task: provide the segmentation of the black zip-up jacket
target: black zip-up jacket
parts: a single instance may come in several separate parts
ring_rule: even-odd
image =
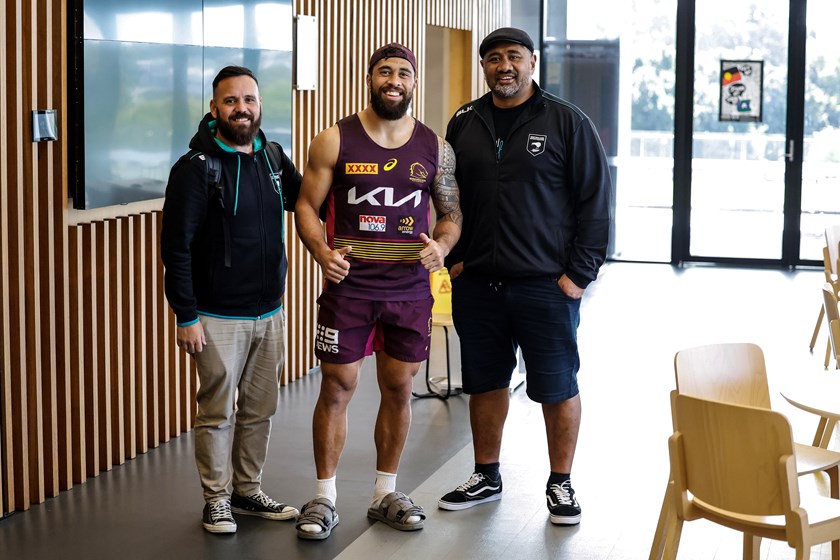
[[[463,260],[465,269],[500,280],[550,275],[558,277],[565,273],[578,287],[584,288],[595,279],[606,257],[610,225],[611,180],[604,150],[591,120],[576,107],[544,91],[534,82],[535,92],[513,125],[501,149],[497,149],[490,93],[461,107],[449,122],[446,137],[456,155],[456,176],[460,191],[460,204],[464,218],[460,241],[447,258],[447,267]]]
[[[163,210],[161,242],[161,255],[165,268],[165,294],[180,326],[196,323],[198,313],[229,318],[256,318],[279,309],[284,291],[287,263],[284,244],[284,210],[293,210],[302,177],[280,147],[281,161],[280,169],[272,169],[265,149],[266,139],[260,130],[254,142],[254,156],[235,151],[215,140],[216,124],[210,112],[203,119],[190,143],[191,151],[177,161],[170,173]],[[212,188],[205,153],[221,160],[221,177],[217,186]],[[230,266],[226,265],[225,227],[228,231]],[[284,190],[292,205],[285,209],[282,194]]]

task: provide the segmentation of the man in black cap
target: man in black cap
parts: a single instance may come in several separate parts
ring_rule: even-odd
[[[527,395],[542,405],[551,470],[545,490],[551,523],[570,526],[580,522],[581,511],[570,478],[582,410],[576,376],[580,365],[576,338],[581,298],[605,259],[609,234],[610,178],[604,150],[591,120],[576,107],[541,90],[532,78],[536,63],[532,39],[521,29],[504,28],[491,32],[480,44],[481,63],[490,93],[461,107],[449,122],[446,138],[455,151],[464,223],[459,243],[446,259],[453,285],[453,318],[461,343],[463,390],[470,395],[470,415],[476,468],[470,479],[439,499],[440,509],[459,510],[502,498],[502,483],[499,467],[502,433],[509,406],[510,382],[520,346],[527,369]]]

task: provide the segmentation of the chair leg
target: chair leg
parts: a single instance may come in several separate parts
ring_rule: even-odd
[[[761,537],[756,536],[745,532],[743,536],[743,560],[760,560],[760,553]]]
[[[672,504],[672,498],[670,495],[670,484],[667,485],[656,528],[653,541],[650,549],[649,560],[661,560],[663,554],[668,527],[666,526],[669,520],[669,514]]]
[[[816,430],[812,445],[815,447],[822,447],[822,443],[824,434],[827,426],[828,418],[826,417],[820,417],[817,430]]]
[[[825,310],[823,306],[820,306],[819,314],[812,337],[810,343],[809,347],[812,352],[814,349],[819,331],[824,317]]]
[[[831,342],[830,337],[827,343],[826,353],[824,363],[825,370],[826,368],[827,370],[830,362],[831,352]]]
[[[663,560],[676,560],[683,522],[676,514],[672,507],[669,506],[669,512],[665,522],[667,529],[665,541],[664,551],[662,556]]]
[[[840,498],[840,466],[836,465],[825,472],[829,475],[830,484],[829,488],[830,490],[830,497],[836,499]]]
[[[820,444],[820,447],[827,449],[831,441],[832,435],[837,421],[828,417],[826,425]]]

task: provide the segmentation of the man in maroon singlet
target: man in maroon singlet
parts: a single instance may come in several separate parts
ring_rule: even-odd
[[[367,79],[371,103],[362,111],[348,117],[318,134],[311,144],[295,215],[299,235],[321,268],[326,281],[320,297],[315,352],[321,361],[322,383],[312,422],[317,480],[316,497],[304,506],[297,524],[298,537],[318,540],[327,538],[339,519],[336,510],[336,471],[347,433],[346,410],[358,382],[360,367],[365,356],[375,350],[378,382],[382,396],[374,434],[377,453],[375,485],[368,516],[400,530],[421,530],[425,516],[422,508],[396,489],[396,473],[409,428],[412,379],[429,353],[432,302],[428,274],[443,267],[443,260],[459,239],[462,221],[452,148],[442,138],[407,113],[417,82],[415,57],[407,47],[394,43],[379,48],[371,57]],[[430,235],[430,200],[436,209],[437,222]],[[325,226],[318,217],[322,206],[326,208]]]

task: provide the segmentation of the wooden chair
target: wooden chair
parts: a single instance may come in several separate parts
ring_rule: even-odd
[[[744,533],[744,559],[759,559],[759,538],[764,537],[787,542],[794,549],[796,560],[810,559],[811,546],[840,539],[840,501],[820,496],[800,496],[791,427],[784,416],[771,410],[702,399],[674,392],[672,412],[676,429],[668,441],[671,466],[670,496],[672,500],[668,521],[674,528],[665,544],[664,558],[676,559],[683,522],[702,518]]]
[[[769,388],[763,351],[757,345],[748,343],[728,343],[701,346],[676,352],[674,365],[678,393],[706,399],[766,409],[771,409]],[[829,477],[830,495],[834,498],[840,497],[840,453],[808,445],[795,444],[798,475],[826,472]],[[666,536],[673,528],[666,525],[672,499],[666,491],[649,558],[655,560],[661,559]],[[837,548],[834,560],[840,560],[840,543],[832,543]]]
[[[833,284],[826,282],[822,289],[824,301],[823,311],[824,311],[829,332],[829,352],[833,350],[836,368],[840,369],[840,362],[838,358],[840,354],[840,312],[838,308],[838,299]],[[814,446],[827,447],[831,439],[836,422],[836,417],[824,416],[814,409],[808,410],[821,416],[814,438]],[[801,404],[788,399],[793,405],[803,408]],[[827,356],[825,364],[827,368],[829,360]]]
[[[840,297],[840,225],[827,227],[825,231],[826,245],[823,249],[825,282],[832,286],[835,297]],[[821,305],[818,317],[812,336],[810,343],[810,350],[813,351],[817,338],[825,313],[825,307]],[[831,354],[831,340],[828,339],[825,358],[825,367],[828,368]]]

